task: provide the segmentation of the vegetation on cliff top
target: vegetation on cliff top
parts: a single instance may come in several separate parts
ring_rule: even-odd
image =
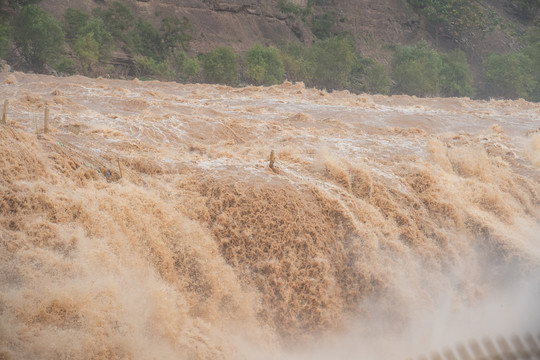
[[[188,18],[163,17],[158,27],[133,14],[127,6],[117,1],[106,7],[98,7],[91,13],[69,8],[65,11],[62,21],[58,21],[34,4],[37,0],[0,0],[0,56],[20,55],[19,68],[41,72],[51,67],[64,74],[78,73],[90,76],[108,75],[196,82],[201,81],[234,85],[242,84],[273,85],[285,80],[305,82],[309,86],[333,90],[347,89],[354,92],[389,93],[402,93],[420,96],[475,96],[475,85],[470,66],[464,51],[454,50],[446,53],[435,50],[424,41],[411,46],[393,45],[391,64],[385,65],[365,57],[356,49],[353,36],[349,34],[337,34],[333,31],[336,17],[334,12],[314,13],[317,0],[310,0],[305,8],[282,0],[279,4],[281,10],[308,23],[317,39],[309,46],[299,43],[276,44],[268,47],[256,44],[240,55],[227,47],[219,47],[205,54],[195,54],[189,50],[194,31]],[[482,75],[478,78],[483,84],[482,96],[492,96],[540,101],[540,31],[538,26],[527,38],[527,46],[521,51],[508,54],[490,54],[484,58]],[[441,23],[457,37],[470,30],[489,31],[500,24],[498,19],[474,2],[459,0],[409,0],[410,5],[430,21]],[[540,0],[514,0],[516,8],[524,11],[539,8]]]

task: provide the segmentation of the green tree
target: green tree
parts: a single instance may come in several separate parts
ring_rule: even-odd
[[[79,37],[83,36],[87,36],[88,34],[92,34],[93,39],[98,43],[99,47],[99,60],[103,61],[109,58],[111,53],[115,47],[114,41],[112,35],[108,32],[104,23],[101,19],[95,18],[88,21],[80,30]]]
[[[183,63],[181,70],[182,78],[185,80],[192,80],[196,79],[199,75],[201,70],[201,67],[199,62],[197,58],[193,57],[187,57]]]
[[[312,14],[313,6],[313,1],[309,0],[305,8],[299,5],[294,4],[286,0],[279,0],[278,7],[280,11],[286,14],[290,14],[292,16],[299,16],[302,21],[306,21],[307,17]]]
[[[9,29],[8,24],[1,20],[0,25],[0,57],[4,56],[8,47],[10,38],[10,33]]]
[[[291,81],[302,81],[306,82],[309,78],[308,74],[307,53],[307,48],[301,43],[288,43],[280,46],[279,51],[280,57],[283,64],[286,78]]]
[[[21,50],[24,57],[30,65],[41,69],[46,63],[50,65],[54,66],[59,62],[65,51],[64,46],[65,36],[60,23],[36,5],[28,5],[23,7],[14,22],[14,36],[15,42]]]
[[[127,6],[117,1],[115,1],[108,9],[96,8],[93,12],[94,16],[102,19],[107,29],[112,35],[116,39],[128,42],[129,34],[133,28],[135,23],[135,17]]]
[[[153,78],[157,78],[161,80],[172,80],[174,77],[174,72],[168,63],[163,61],[161,62],[149,57],[140,56],[140,55],[135,58],[135,72],[138,77],[143,78],[149,76]]]
[[[206,80],[212,83],[231,84],[235,84],[238,77],[238,63],[237,56],[230,47],[219,47],[201,56],[201,60],[204,74]]]
[[[314,15],[311,20],[311,29],[314,35],[319,39],[326,39],[332,36],[332,28],[336,21],[336,16],[335,12],[331,11],[331,12],[324,13],[319,15]]]
[[[139,18],[129,35],[129,43],[134,52],[143,56],[155,59],[157,61],[164,61],[164,55],[162,48],[160,33],[153,25],[141,18]]]
[[[99,43],[94,39],[94,34],[90,32],[83,36],[78,37],[74,45],[74,50],[80,58],[83,65],[86,71],[89,71],[94,63],[98,61],[100,53],[99,48]]]
[[[484,32],[488,32],[494,30],[501,20],[494,12],[480,5],[478,1],[462,0],[407,0],[416,10],[427,18],[427,20],[436,25],[436,31],[438,31],[438,26],[443,23],[450,31],[450,35],[454,37],[462,36],[468,36],[472,30],[479,30]]]
[[[67,56],[62,56],[59,60],[55,66],[55,68],[58,72],[66,74],[73,74],[75,71],[75,66],[74,62],[71,58]]]
[[[164,52],[172,53],[179,48],[184,51],[189,51],[189,44],[192,39],[192,26],[188,18],[184,16],[182,20],[174,17],[170,17],[162,19],[160,29],[161,36]]]
[[[106,28],[105,24],[101,18],[92,17],[90,14],[76,9],[68,8],[64,14],[64,29],[66,33],[66,38],[75,52],[79,57],[84,68],[88,71],[97,61],[106,61],[110,56],[115,46],[112,36]]]
[[[533,61],[526,55],[522,52],[517,52],[513,53],[500,55],[498,54],[490,54],[485,58],[483,63],[485,76],[491,89],[491,93],[496,96],[513,99],[522,98],[527,99],[532,94],[536,87],[536,80],[534,76],[532,67]]]
[[[364,81],[364,90],[369,93],[376,94],[388,94],[391,89],[392,83],[386,67],[378,62],[373,62],[367,66],[363,79]]]
[[[343,89],[347,87],[355,59],[354,51],[354,47],[350,39],[346,37],[335,37],[322,40],[317,40],[308,51],[308,66],[311,85],[321,88],[325,88],[328,90]]]
[[[197,79],[201,71],[201,66],[199,60],[195,57],[190,56],[187,52],[183,51],[176,51],[172,58],[175,69],[181,80],[186,81],[193,81]]]
[[[0,14],[7,14],[13,11],[13,10],[17,10],[23,7],[28,5],[35,4],[41,1],[42,0],[0,0]]]
[[[284,73],[284,66],[279,56],[278,50],[272,46],[266,48],[258,44],[256,44],[247,51],[245,55],[245,62],[247,67],[246,78],[257,85],[271,85],[280,83],[283,81]]]
[[[529,45],[522,52],[531,60],[532,72],[532,76],[536,85],[529,95],[529,99],[533,101],[540,101],[540,25],[532,31],[528,34],[527,38]],[[540,0],[538,1],[540,4]]]
[[[351,72],[350,80],[347,88],[352,91],[358,93],[363,92],[385,94],[389,93],[391,88],[391,81],[387,70],[385,66],[376,62],[372,59],[362,57],[360,53],[356,53],[355,56],[355,60]]]
[[[64,14],[64,23],[63,25],[66,37],[69,41],[73,41],[82,34],[81,29],[89,22],[91,18],[91,14],[72,8],[67,8]]]
[[[442,60],[438,53],[434,50],[428,47],[427,42],[421,42],[413,46],[398,46],[394,52],[392,59],[392,78],[395,83],[395,92],[421,96],[431,96],[438,95],[440,90],[440,74],[442,67]]]
[[[474,96],[474,81],[465,53],[459,50],[455,50],[441,55],[442,62],[441,75],[440,73],[441,94],[445,96],[457,97]]]

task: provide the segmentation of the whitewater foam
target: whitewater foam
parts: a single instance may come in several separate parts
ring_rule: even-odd
[[[474,338],[509,332],[536,332],[535,309],[540,262],[540,172],[538,160],[540,105],[519,101],[475,101],[468,99],[425,99],[403,96],[390,97],[323,92],[288,82],[278,86],[235,89],[224,86],[90,79],[79,76],[62,78],[16,73],[16,82],[7,81],[8,74],[0,74],[0,94],[10,99],[9,125],[0,127],[0,358],[165,358],[206,359],[403,358],[425,354]],[[50,134],[43,134],[40,123],[46,103],[51,111]],[[271,149],[277,154],[274,171],[267,166]],[[120,178],[119,159],[125,176]]]

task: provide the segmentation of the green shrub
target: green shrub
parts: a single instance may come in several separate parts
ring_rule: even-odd
[[[192,57],[188,55],[185,51],[179,51],[174,54],[173,59],[174,66],[180,78],[184,81],[195,81],[198,77],[200,73],[201,69],[200,62],[196,57]]]
[[[98,43],[99,47],[99,60],[103,61],[109,58],[111,53],[115,47],[114,41],[112,35],[108,32],[104,23],[101,19],[95,18],[87,22],[80,30],[79,37],[84,36],[91,34],[94,40]]]
[[[529,99],[533,101],[540,101],[540,27],[536,27],[529,35],[528,33],[527,39],[529,44],[523,51],[526,56],[528,56],[531,61],[532,71],[532,75],[535,83],[535,87],[529,95]]]
[[[540,28],[536,27],[526,37],[528,44],[526,48],[521,51],[505,54],[490,54],[484,60],[483,64],[484,76],[487,82],[487,87],[486,91],[487,95],[513,99],[522,98],[532,101],[540,101]]]
[[[125,5],[117,1],[116,0],[108,9],[96,8],[93,12],[94,16],[102,19],[107,29],[112,35],[116,39],[128,42],[129,34],[133,28],[135,23],[135,18],[130,9]]]
[[[373,62],[367,66],[363,79],[364,81],[364,91],[368,93],[377,94],[387,94],[390,92],[392,85],[391,79],[385,66],[375,62]]]
[[[414,46],[400,46],[395,49],[392,60],[392,78],[395,83],[394,91],[411,95],[424,96],[438,96],[436,95],[460,97],[474,95],[474,82],[470,68],[465,55],[462,51],[457,50],[446,53],[439,53],[428,46],[426,42],[422,41]]]
[[[440,86],[440,74],[442,67],[442,61],[438,53],[434,50],[428,47],[427,43],[421,42],[413,46],[398,46],[394,52],[392,59],[392,78],[395,83],[395,92],[421,96],[433,96],[439,94]]]
[[[459,50],[455,50],[442,55],[441,53],[442,65],[440,77],[441,93],[444,96],[459,97],[470,97],[474,95],[474,81],[465,53]]]
[[[88,13],[76,9],[68,8],[64,15],[64,29],[66,33],[66,38],[81,61],[85,71],[89,71],[93,64],[99,61],[106,61],[110,56],[115,46],[112,36],[107,30],[105,24],[101,18],[94,18]]]
[[[358,52],[355,56],[355,60],[351,71],[349,83],[347,89],[357,93],[363,92],[385,94],[389,93],[391,88],[391,81],[386,67],[371,59],[362,57]]]
[[[22,7],[40,2],[42,0],[3,0],[1,1],[0,2],[0,11],[3,12],[7,11],[6,7],[7,8],[16,10],[21,8]]]
[[[66,56],[62,56],[57,63],[56,62],[55,68],[58,72],[66,74],[73,74],[75,71],[75,66],[74,62],[70,57]]]
[[[177,49],[185,51],[189,51],[189,44],[193,37],[192,33],[193,29],[189,19],[184,16],[182,20],[173,17],[170,17],[162,19],[160,29],[162,45],[165,52],[172,53]]]
[[[288,43],[279,47],[279,54],[284,67],[285,77],[290,81],[308,81],[307,47],[300,43]]]
[[[438,25],[444,23],[451,31],[451,35],[457,37],[467,35],[473,30],[479,30],[484,32],[488,32],[494,30],[501,20],[493,11],[481,6],[478,2],[467,0],[407,0],[410,4],[430,21]]]
[[[159,62],[152,58],[148,57],[140,56],[135,57],[135,69],[136,75],[140,78],[144,78],[148,76],[152,78],[156,78],[162,80],[172,80],[174,77],[174,72],[171,68],[168,63],[164,62]]]
[[[281,12],[298,16],[300,16],[302,12],[302,7],[301,7],[286,0],[280,0],[278,4],[278,7]]]
[[[99,43],[95,40],[93,32],[88,34],[81,36],[76,40],[73,48],[79,57],[86,71],[90,70],[93,64],[99,60]]]
[[[227,47],[220,47],[214,50],[213,50],[208,53],[201,56],[202,65],[206,81],[213,83],[230,84],[236,84],[238,76],[238,65],[237,56],[231,48]]]
[[[354,53],[354,62],[352,66],[351,71],[350,77],[348,83],[347,89],[352,91],[356,93],[366,92],[365,79],[367,68],[374,62],[370,59],[365,58],[359,53]]]
[[[343,89],[348,86],[351,72],[355,61],[354,48],[350,39],[345,37],[336,37],[323,40],[317,40],[308,51],[308,64],[310,83],[315,86],[320,88],[324,88],[328,90]]]
[[[313,34],[319,39],[326,39],[332,36],[332,28],[336,21],[336,16],[335,12],[331,11],[323,14],[313,16],[311,22],[311,29]]]
[[[190,42],[192,38],[192,29],[190,21],[185,17],[181,20],[174,17],[167,17],[161,20],[161,27],[157,28],[142,18],[136,18],[128,7],[117,1],[107,8],[98,8],[93,11],[93,16],[104,24],[104,28],[111,36],[110,47],[100,47],[100,53],[103,54],[105,49],[113,49],[115,45],[120,46],[136,57],[134,72],[141,76],[147,75],[170,79],[178,71],[184,77],[192,78],[199,72],[198,61],[191,58],[184,61],[182,56],[179,63],[177,57],[179,53],[188,51]],[[98,37],[98,32],[95,28],[93,32],[96,40],[100,45],[109,44],[108,38]]]
[[[283,81],[284,73],[284,66],[279,56],[278,50],[274,47],[268,47],[266,48],[258,44],[256,44],[247,51],[245,55],[245,62],[247,67],[246,74],[247,79],[257,85],[269,85],[278,84]]]
[[[181,71],[182,69],[182,75],[185,81],[186,80],[192,80],[197,79],[199,75],[201,70],[200,64],[197,58],[193,57],[189,57],[184,61]]]
[[[155,59],[157,61],[165,61],[169,56],[173,56],[176,50],[188,51],[192,35],[191,33],[192,29],[189,20],[185,17],[181,20],[171,17],[162,19],[159,30],[149,23],[141,18],[139,18],[129,36],[129,43],[133,51],[138,54]]]
[[[24,57],[31,66],[40,68],[47,63],[53,66],[57,63],[59,58],[63,55],[65,51],[64,46],[65,36],[60,23],[36,5],[29,5],[22,8],[19,14],[15,19],[14,24],[14,36],[15,42],[20,49]]]
[[[484,68],[484,74],[488,82],[492,95],[513,99],[521,98],[528,99],[537,86],[532,67],[533,61],[528,56],[521,52],[512,53],[502,55],[494,54],[488,55],[484,60],[483,64]]]
[[[73,41],[82,34],[81,29],[89,22],[91,18],[91,14],[72,8],[67,8],[64,14],[64,29],[66,37],[69,41]]]
[[[8,25],[2,20],[0,23],[0,57],[4,56],[8,47],[10,38],[10,33]]]
[[[161,38],[158,30],[149,23],[141,18],[139,18],[129,35],[129,44],[134,53],[142,55],[144,57],[152,58],[157,61],[164,61],[164,55],[162,49]]]
[[[312,5],[308,2],[308,6],[305,7],[305,8],[298,5],[292,3],[286,0],[280,0],[278,4],[279,10],[285,14],[289,14],[300,17],[303,21],[305,21],[307,16],[311,14],[312,9]]]

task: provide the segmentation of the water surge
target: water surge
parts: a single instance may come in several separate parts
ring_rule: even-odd
[[[0,128],[0,359],[36,358],[117,359],[203,359],[406,358],[478,337],[519,332],[540,333],[538,312],[540,260],[540,105],[521,101],[474,101],[467,99],[421,99],[405,96],[384,97],[320,91],[297,84],[236,89],[222,86],[94,79],[77,76],[62,78],[17,73],[0,75],[0,95],[10,101],[8,123]],[[42,132],[44,107],[51,109],[50,132]],[[271,149],[277,154],[274,171],[267,166]]]

